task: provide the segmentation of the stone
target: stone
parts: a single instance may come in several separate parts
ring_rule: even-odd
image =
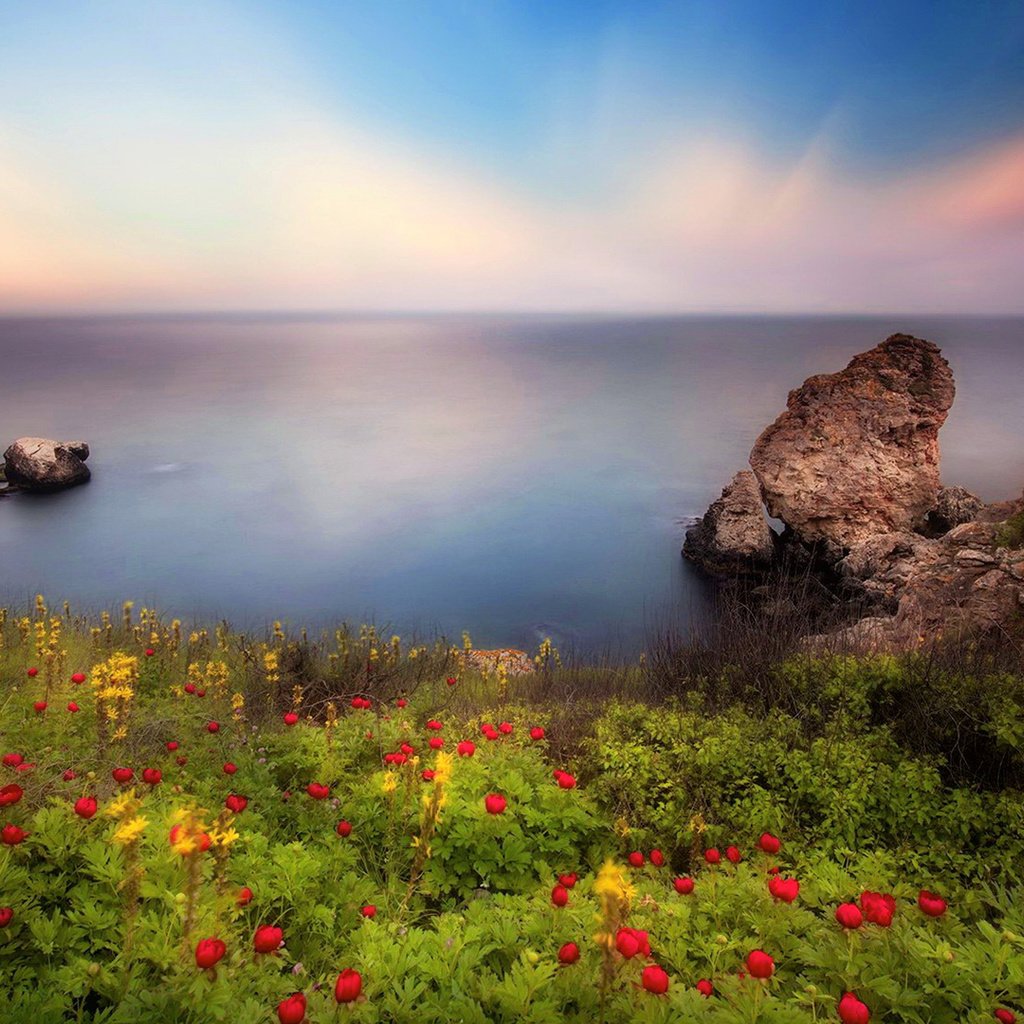
[[[813,376],[789,394],[787,408],[758,438],[749,458],[769,514],[782,520],[806,544],[819,543],[827,559],[838,561],[857,542],[878,534],[913,531],[923,527],[927,514],[936,507],[940,487],[938,433],[952,404],[955,388],[949,366],[934,343],[899,333],[870,350],[855,356],[843,371]]]
[[[973,520],[984,506],[984,502],[971,492],[961,486],[943,487],[939,489],[934,508],[928,512],[928,525],[934,532],[941,533]]]
[[[89,455],[89,447],[84,441],[69,441],[63,442],[34,437],[24,437],[13,442],[4,453],[6,477],[9,483],[26,490],[54,491],[86,482],[92,476],[85,462]]]
[[[766,520],[757,481],[752,472],[744,470],[737,473],[698,523],[687,530],[682,554],[713,573],[765,569],[771,564],[775,553],[773,534]]]

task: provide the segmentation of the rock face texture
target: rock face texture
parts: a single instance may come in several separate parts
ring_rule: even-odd
[[[787,409],[758,438],[749,458],[770,514],[784,521],[805,543],[818,543],[835,558],[855,543],[877,534],[920,528],[936,501],[940,486],[938,432],[954,399],[954,382],[948,364],[934,344],[908,335],[897,334],[868,351],[856,356],[843,371],[811,377],[789,395]]]
[[[935,532],[944,533],[961,524],[969,522],[978,516],[984,506],[983,501],[962,486],[940,487],[934,506],[928,516],[929,525]]]
[[[17,440],[7,448],[4,454],[7,481],[26,490],[53,491],[83,483],[89,479],[91,474],[84,461],[89,457],[89,445],[83,441],[66,441],[60,442],[42,438],[26,437]]]
[[[774,556],[773,534],[766,521],[758,483],[753,473],[747,469],[737,473],[699,522],[687,531],[683,549],[683,555],[713,572],[728,572],[768,568]]]

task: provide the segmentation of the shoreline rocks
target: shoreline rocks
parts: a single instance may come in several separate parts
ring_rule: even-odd
[[[963,487],[945,487],[940,484],[938,435],[956,391],[949,365],[932,342],[897,333],[872,349],[854,357],[843,371],[811,377],[789,394],[786,410],[758,436],[749,458],[753,473],[739,472],[697,525],[688,531],[683,553],[714,575],[740,576],[754,565],[765,571],[784,564],[809,566],[833,593],[866,609],[862,618],[839,632],[805,638],[813,648],[836,642],[856,649],[897,650],[912,648],[929,638],[1024,624],[1024,498],[987,505]],[[784,522],[783,534],[773,540],[774,557],[754,563],[748,554],[757,537],[762,498],[769,513]]]
[[[85,462],[90,455],[88,443],[79,440],[59,441],[35,437],[23,437],[13,442],[4,453],[4,471],[8,484],[29,491],[55,491],[84,483],[90,479],[91,473]]]

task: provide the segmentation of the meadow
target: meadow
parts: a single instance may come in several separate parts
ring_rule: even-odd
[[[1018,648],[926,643],[907,656],[859,657],[776,649],[769,635],[748,638],[748,647],[662,643],[634,665],[565,664],[548,642],[536,652],[534,673],[519,676],[467,667],[472,641],[405,642],[365,626],[316,637],[275,624],[262,636],[188,627],[132,605],[92,618],[38,599],[34,608],[0,612],[0,1017],[32,1022],[480,1022],[778,1022],[1012,1022],[1024,1003],[1024,678]]]

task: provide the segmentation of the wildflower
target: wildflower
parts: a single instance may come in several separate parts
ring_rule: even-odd
[[[577,944],[573,942],[567,942],[558,950],[558,959],[561,964],[568,965],[576,963],[580,957],[580,952]]]
[[[485,808],[488,814],[495,815],[503,814],[506,809],[507,805],[506,798],[500,794],[490,793],[485,798]]]
[[[794,902],[798,895],[800,886],[796,879],[773,876],[768,883],[768,889],[773,898],[782,902],[789,903]]]
[[[837,1008],[840,1019],[844,1024],[868,1024],[871,1016],[868,1007],[851,992],[846,992],[840,1000]]]
[[[558,877],[560,884],[564,886],[568,889],[573,889],[578,879],[577,873],[568,873],[566,874],[560,874]]]
[[[72,713],[76,713],[80,710],[79,706],[76,702],[72,701],[67,704],[67,708],[68,712]]]
[[[255,930],[253,942],[254,949],[257,953],[266,954],[272,953],[279,949],[283,942],[283,930],[277,926],[262,925]]]
[[[173,849],[181,856],[189,856],[197,852],[204,852],[209,849],[212,842],[209,835],[193,819],[184,823],[174,825],[169,834],[169,842]]]
[[[569,900],[569,896],[568,889],[564,886],[560,884],[553,887],[551,894],[551,901],[554,906],[560,908],[566,906]]]
[[[226,762],[222,767],[223,773],[229,775],[229,776],[234,775],[237,771],[237,767],[234,763],[230,762]]]
[[[11,805],[20,801],[24,792],[23,788],[17,784],[11,783],[0,788],[0,807]]]
[[[871,891],[863,891],[860,898],[860,905],[866,919],[870,922],[885,927],[890,927],[896,908],[896,900],[891,894],[882,894]]]
[[[700,994],[706,998],[710,998],[714,991],[713,985],[711,981],[707,979],[701,979],[696,984],[696,989]]]
[[[340,836],[344,838],[348,837],[351,834],[352,828],[351,824],[346,820],[340,820],[336,827],[336,833]]]
[[[375,905],[364,905],[360,911],[361,915],[365,918],[371,919],[376,916],[377,909]]]
[[[150,647],[145,649],[145,657],[153,657],[156,653],[154,648]]]
[[[303,993],[299,992],[293,994],[280,1002],[277,1008],[278,1017],[280,1024],[302,1024],[305,1018],[307,1003],[306,998]]]
[[[659,966],[655,965],[651,965],[644,968],[641,975],[641,979],[642,985],[645,990],[657,995],[662,995],[667,992],[669,985],[669,979],[668,974]]]
[[[421,777],[424,782],[429,782],[434,781],[435,777],[435,771],[430,769],[424,769],[421,773]]]
[[[692,879],[688,877],[679,877],[673,880],[673,885],[677,893],[684,895],[690,895],[694,890],[694,883]]]
[[[726,848],[726,857],[731,863],[736,864],[742,860],[742,856],[740,851],[736,846],[732,845]]]
[[[561,770],[556,777],[557,781],[559,787],[567,790],[575,788],[576,784],[576,780],[574,776]]]
[[[644,855],[639,851],[633,851],[628,856],[627,860],[631,867],[638,868],[642,867],[644,865],[645,861]]]
[[[41,714],[45,711],[48,705],[46,701],[35,701],[33,706],[36,713]]]
[[[15,825],[11,824],[6,824],[0,831],[0,841],[5,845],[12,846],[17,845],[24,841],[28,834],[26,831]]]
[[[6,753],[0,760],[4,766],[15,767],[23,763],[24,757],[19,753]]]
[[[444,741],[441,737],[435,736],[429,739],[428,744],[431,749],[438,750],[444,746]]]
[[[440,730],[444,727],[441,722],[437,720],[428,720],[425,727],[429,730],[433,730],[435,731]]]
[[[529,734],[530,738],[536,742],[545,738],[545,730],[541,727],[535,726],[530,729]]]
[[[347,1003],[355,1001],[361,993],[362,983],[361,975],[357,971],[350,969],[345,969],[338,976],[335,987],[335,998],[338,1003]]]
[[[76,774],[73,770],[69,769],[63,773],[62,778],[65,781],[70,781],[76,778]]]
[[[0,907],[0,928],[6,928],[12,921],[14,914],[12,907]]]
[[[195,952],[195,958],[197,966],[202,969],[209,969],[213,967],[222,959],[226,952],[226,945],[222,940],[215,938],[206,938],[198,942]]]
[[[86,678],[85,673],[77,672],[71,675],[71,680],[73,684],[79,685],[85,682]]]
[[[167,750],[170,752],[173,752],[179,749],[179,743],[176,741],[168,741],[165,745]]]
[[[779,839],[770,833],[764,831],[758,839],[758,847],[764,852],[773,855],[777,854],[781,847],[781,843]]]
[[[400,708],[404,708],[408,705],[408,701],[404,698],[398,698],[396,701],[396,707]]]
[[[128,782],[133,778],[134,774],[133,769],[126,767],[118,767],[112,770],[112,776],[115,781],[121,784],[124,784]]]
[[[160,783],[162,779],[162,773],[159,769],[151,768],[145,768],[142,773],[142,778],[145,783],[151,786],[154,786]]]
[[[449,676],[446,680],[447,685],[451,687],[456,685],[458,681],[457,677],[453,677]]]
[[[615,949],[626,959],[630,959],[638,955],[648,956],[651,951],[647,932],[627,927],[619,927],[615,937]]]
[[[721,859],[721,854],[717,848],[710,848],[704,852],[705,861],[710,865],[716,865],[720,863]]]
[[[386,794],[390,794],[396,791],[398,783],[394,773],[392,772],[387,772],[382,782],[382,791]]]
[[[836,908],[835,915],[837,922],[845,929],[853,930],[858,928],[862,925],[863,917],[861,910],[855,903],[843,903]]]
[[[295,711],[291,711],[284,713],[283,718],[284,724],[288,726],[292,726],[298,723],[299,719],[299,715]]]
[[[207,725],[207,731],[212,734],[219,732],[220,727],[219,723],[216,721],[210,721]]]
[[[308,794],[312,799],[321,800],[329,797],[329,786],[315,782],[311,782],[306,788]]]
[[[650,852],[649,857],[651,864],[659,868],[665,864],[665,859],[664,855],[660,849],[655,848]]]
[[[253,891],[249,886],[244,886],[239,891],[236,900],[236,904],[240,907],[244,907],[250,904],[254,897]]]
[[[931,917],[941,917],[946,911],[948,906],[946,901],[937,895],[927,890],[921,890],[918,899],[918,904],[923,913]]]
[[[229,794],[225,800],[225,807],[233,813],[238,814],[242,813],[247,807],[248,801],[246,797],[238,794]]]
[[[138,840],[148,822],[144,816],[137,815],[131,818],[121,822],[111,838],[115,844],[126,846]]]
[[[1004,1008],[997,1008],[994,1012],[995,1018],[1002,1024],[1015,1024],[1016,1020],[1016,1016],[1011,1010]]]
[[[78,816],[87,820],[93,817],[96,813],[98,805],[96,798],[92,797],[81,797],[74,803],[74,813]]]
[[[471,741],[465,740],[467,741],[461,741],[457,746],[457,752],[459,756],[466,757],[472,757],[476,749],[475,744]]]
[[[755,949],[746,957],[746,966],[749,973],[752,977],[759,979],[765,979],[769,978],[773,975],[775,968],[775,963],[772,957],[760,949]]]

